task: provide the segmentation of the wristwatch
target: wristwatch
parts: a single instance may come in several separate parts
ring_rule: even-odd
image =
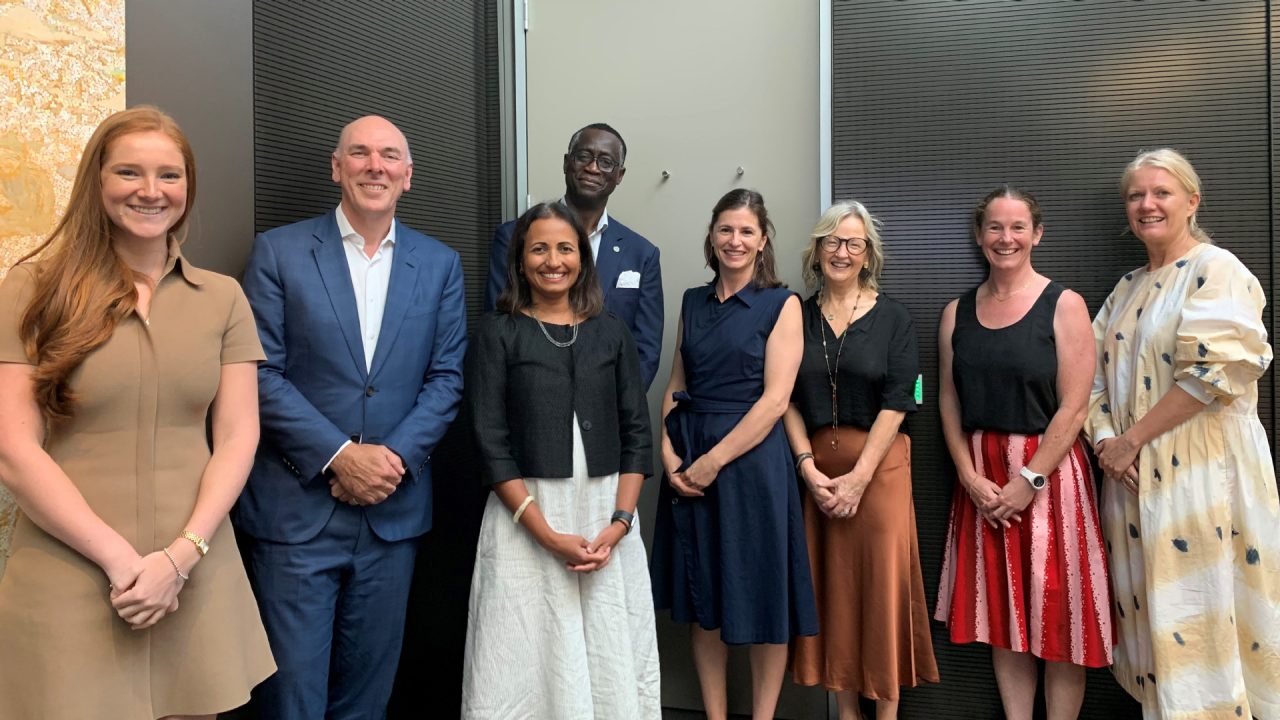
[[[1020,471],[1020,475],[1027,480],[1030,485],[1037,491],[1044,489],[1047,484],[1047,477],[1037,473],[1024,466]]]
[[[624,535],[630,532],[635,522],[635,518],[634,514],[623,510],[616,510],[611,517],[611,523],[621,521],[625,527]]]

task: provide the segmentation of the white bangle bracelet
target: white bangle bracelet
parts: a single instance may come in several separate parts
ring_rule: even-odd
[[[523,501],[513,515],[513,523],[518,524],[522,515],[530,504],[534,501],[534,497],[532,495],[528,495]]]

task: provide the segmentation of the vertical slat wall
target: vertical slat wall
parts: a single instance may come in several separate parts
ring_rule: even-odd
[[[488,240],[500,217],[496,51],[495,3],[454,0],[403,2],[392,0],[285,2],[281,0],[257,0],[254,5],[254,94],[256,229],[260,231],[328,211],[337,205],[341,192],[331,181],[330,155],[342,125],[363,114],[382,114],[397,124],[409,138],[414,162],[412,185],[398,203],[398,217],[408,225],[446,242],[461,254],[466,278],[469,316],[473,318],[481,306]]]
[[[328,211],[338,204],[341,191],[331,182],[330,155],[342,125],[363,114],[382,114],[397,124],[409,138],[414,161],[412,187],[399,201],[397,216],[409,226],[440,239],[460,253],[465,276],[468,319],[473,326],[481,307],[489,240],[501,214],[497,28],[497,2],[458,0],[308,0],[304,2],[254,0],[254,92],[256,228],[260,231]],[[422,539],[407,618],[388,617],[386,621],[406,623],[404,648],[388,718],[457,717],[459,713],[466,609],[480,515],[485,497],[474,462],[475,449],[465,421],[455,423],[432,457],[436,511],[433,530]]]
[[[1276,262],[1271,240],[1273,206],[1269,25],[1268,5],[1257,1],[1063,2],[1059,0],[836,0],[833,4],[833,173],[835,197],[860,199],[885,222],[886,291],[911,307],[919,331],[926,384],[924,408],[912,421],[915,491],[925,583],[933,607],[954,474],[942,440],[937,413],[937,323],[943,304],[982,281],[986,271],[968,228],[969,212],[978,199],[1001,182],[1012,182],[1037,194],[1046,212],[1046,233],[1034,256],[1037,269],[1081,293],[1094,313],[1122,273],[1146,262],[1142,245],[1128,234],[1116,179],[1138,149],[1170,145],[1181,149],[1195,164],[1205,187],[1200,222],[1259,277],[1274,304]],[[933,632],[943,683],[903,694],[903,714],[908,717],[991,718],[1001,711],[986,647],[951,645],[939,623]],[[1091,673],[1083,717],[1138,717],[1137,708],[1103,671]],[[1261,416],[1274,435],[1274,370],[1261,382]],[[1273,303],[1266,312],[1273,340],[1276,326]]]

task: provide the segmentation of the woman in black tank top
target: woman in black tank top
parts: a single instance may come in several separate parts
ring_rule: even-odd
[[[953,643],[988,643],[1007,719],[1031,719],[1037,680],[1036,657],[1045,660],[1048,718],[1076,718],[1085,687],[1084,668],[1110,665],[1112,654],[1111,602],[1089,461],[1079,438],[1091,388],[1094,363],[1093,337],[1086,305],[1078,295],[1035,272],[1030,255],[1044,233],[1039,205],[1032,196],[1005,185],[988,195],[974,211],[974,235],[989,265],[988,280],[944,308],[939,332],[940,410],[946,442],[957,471],[936,618],[947,622]]]

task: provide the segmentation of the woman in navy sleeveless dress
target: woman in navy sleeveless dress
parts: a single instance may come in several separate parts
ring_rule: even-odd
[[[776,280],[767,213],[759,193],[738,189],[723,196],[714,209],[703,253],[716,276],[711,284],[686,290],[682,303],[678,346],[664,402],[663,463],[669,481],[660,490],[651,568],[656,608],[670,608],[674,621],[691,624],[693,651],[708,718],[724,718],[727,711],[725,680],[726,645],[751,644],[755,718],[772,718],[785,669],[787,644],[792,636],[816,634],[818,623],[808,564],[800,501],[789,446],[779,419],[786,409],[803,348],[802,316],[798,297]]]

